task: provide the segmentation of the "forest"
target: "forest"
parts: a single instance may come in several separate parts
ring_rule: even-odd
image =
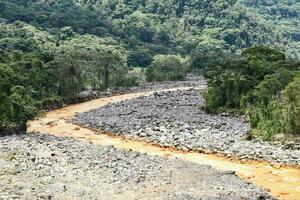
[[[206,100],[205,110],[212,113],[221,112],[227,112],[245,114],[249,117],[252,129],[252,135],[260,137],[265,140],[269,140],[275,135],[281,133],[291,133],[298,134],[300,131],[300,73],[299,69],[300,65],[300,61],[291,60],[287,59],[285,54],[265,46],[257,46],[244,50],[241,55],[217,65],[213,64],[206,69],[204,73],[208,81],[208,88],[204,96]]]
[[[296,0],[266,0],[258,1],[242,0],[218,1],[202,0],[168,0],[164,1],[154,0],[0,0],[0,129],[5,130],[20,126],[25,127],[27,121],[36,116],[43,105],[58,102],[68,102],[69,99],[76,98],[82,91],[91,90],[103,91],[111,87],[126,87],[138,85],[141,81],[130,73],[136,67],[145,68],[146,81],[183,80],[188,72],[203,73],[208,81],[208,88],[205,95],[207,103],[204,109],[210,112],[229,112],[249,115],[254,135],[267,139],[278,133],[300,133],[300,101],[299,87],[300,31],[300,3]]]

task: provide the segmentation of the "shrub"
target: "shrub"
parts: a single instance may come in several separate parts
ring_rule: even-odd
[[[295,77],[293,81],[284,89],[283,94],[283,98],[282,98],[284,109],[285,107],[284,112],[283,114],[286,126],[286,131],[291,133],[300,134],[300,73],[298,73]]]
[[[272,100],[269,101],[267,105],[261,102],[261,103],[254,106],[249,106],[248,110],[252,109],[249,113],[250,118],[250,122],[253,129],[252,134],[261,138],[264,140],[268,140],[272,138],[275,134],[279,133],[283,133],[285,129],[285,126],[282,119],[283,115],[283,108],[281,104],[277,98],[273,97]]]

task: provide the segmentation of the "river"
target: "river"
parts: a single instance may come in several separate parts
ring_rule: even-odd
[[[77,112],[84,112],[103,106],[107,104],[149,95],[153,94],[155,92],[166,91],[170,91],[190,89],[190,87],[181,87],[157,91],[141,92],[102,98],[97,99],[82,103],[67,106],[63,108],[46,113],[28,123],[28,132],[35,133],[46,133],[61,137],[71,137],[79,140],[83,140],[98,145],[111,145],[118,149],[130,149],[137,152],[146,153],[150,155],[156,155],[171,158],[179,158],[184,160],[201,164],[207,164],[219,170],[235,171],[238,176],[245,181],[250,182],[259,187],[263,188],[273,196],[276,198],[284,200],[285,199],[293,200],[300,199],[300,169],[295,167],[281,166],[272,165],[266,162],[253,161],[243,162],[224,157],[220,155],[198,153],[196,152],[186,152],[175,150],[177,149],[163,148],[152,144],[136,141],[129,140],[124,138],[113,136],[109,133],[97,132],[72,124],[71,120]]]

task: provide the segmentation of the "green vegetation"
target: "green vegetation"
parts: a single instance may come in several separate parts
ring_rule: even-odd
[[[146,71],[146,80],[149,81],[162,81],[173,80],[171,81],[180,80],[184,80],[186,76],[187,66],[186,62],[187,63],[186,59],[182,58],[181,56],[173,55],[159,55],[155,56],[153,61]]]
[[[225,111],[234,112],[245,113],[249,115],[251,124],[254,129],[253,132],[255,135],[260,136],[264,139],[269,139],[274,135],[278,133],[299,133],[299,95],[300,89],[299,84],[299,72],[300,62],[296,61],[288,60],[284,54],[264,46],[257,46],[246,50],[242,53],[240,58],[230,60],[223,66],[219,65],[212,67],[206,74],[209,86],[205,94],[206,102],[205,109],[210,112],[221,112]]]
[[[111,37],[128,50],[128,62],[130,66],[145,67],[151,63],[152,57],[158,54],[177,54],[188,55],[196,48],[216,47],[220,49],[239,53],[241,49],[247,48],[257,44],[266,44],[285,51],[289,57],[300,58],[300,2],[296,0],[263,0],[259,1],[245,0],[232,0],[228,1],[220,0],[215,1],[209,0],[132,0],[55,0],[48,1],[39,0],[0,0],[0,21],[11,23],[18,20],[28,23],[40,29],[45,30],[54,35],[58,35],[61,28],[70,27],[78,34],[90,34],[102,37]]]
[[[62,100],[67,102],[71,99],[76,98],[80,92],[88,89],[99,90],[103,90],[111,86],[124,86],[137,84],[134,79],[127,76],[128,67],[126,61],[126,51],[111,38],[107,37],[100,38],[89,34],[81,35],[74,32],[68,27],[61,29],[58,38],[45,31],[42,31],[30,25],[20,22],[16,22],[12,24],[0,23],[0,89],[1,87],[0,129],[14,128],[18,126],[25,127],[26,121],[34,117],[38,112],[38,108],[42,107],[46,104],[57,103]]]
[[[208,0],[165,0],[50,0],[0,0],[0,129],[19,125],[24,126],[27,120],[35,116],[40,107],[47,108],[47,104],[59,104],[63,101],[68,102],[77,97],[79,93],[85,90],[104,90],[110,87],[126,87],[138,85],[140,77],[144,81],[144,70],[147,81],[181,80],[185,78],[187,71],[204,73],[209,82],[209,89],[205,95],[207,102],[206,109],[211,112],[226,110],[248,113],[256,135],[269,138],[277,132],[299,133],[299,113],[298,76],[296,72],[299,68],[300,48],[300,3],[296,0],[263,0],[259,1],[245,0],[216,1]],[[267,45],[271,48],[261,47],[249,48],[257,45]],[[145,69],[132,72],[132,67]],[[287,52],[282,54],[276,50]]]

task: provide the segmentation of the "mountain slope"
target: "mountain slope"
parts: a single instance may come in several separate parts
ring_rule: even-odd
[[[73,30],[81,34],[88,33],[100,36],[112,36],[129,49],[129,65],[148,66],[152,56],[159,53],[175,53],[188,54],[195,48],[200,48],[209,46],[216,47],[234,52],[240,52],[240,50],[256,44],[266,44],[286,51],[291,58],[300,58],[300,3],[295,0],[286,1],[282,0],[265,0],[261,1],[239,0],[224,1],[220,0],[215,1],[207,0],[168,0],[162,1],[154,0],[50,0],[12,1],[2,0],[0,4],[0,17],[9,22],[20,20],[43,28],[56,35],[60,27],[71,26]]]

